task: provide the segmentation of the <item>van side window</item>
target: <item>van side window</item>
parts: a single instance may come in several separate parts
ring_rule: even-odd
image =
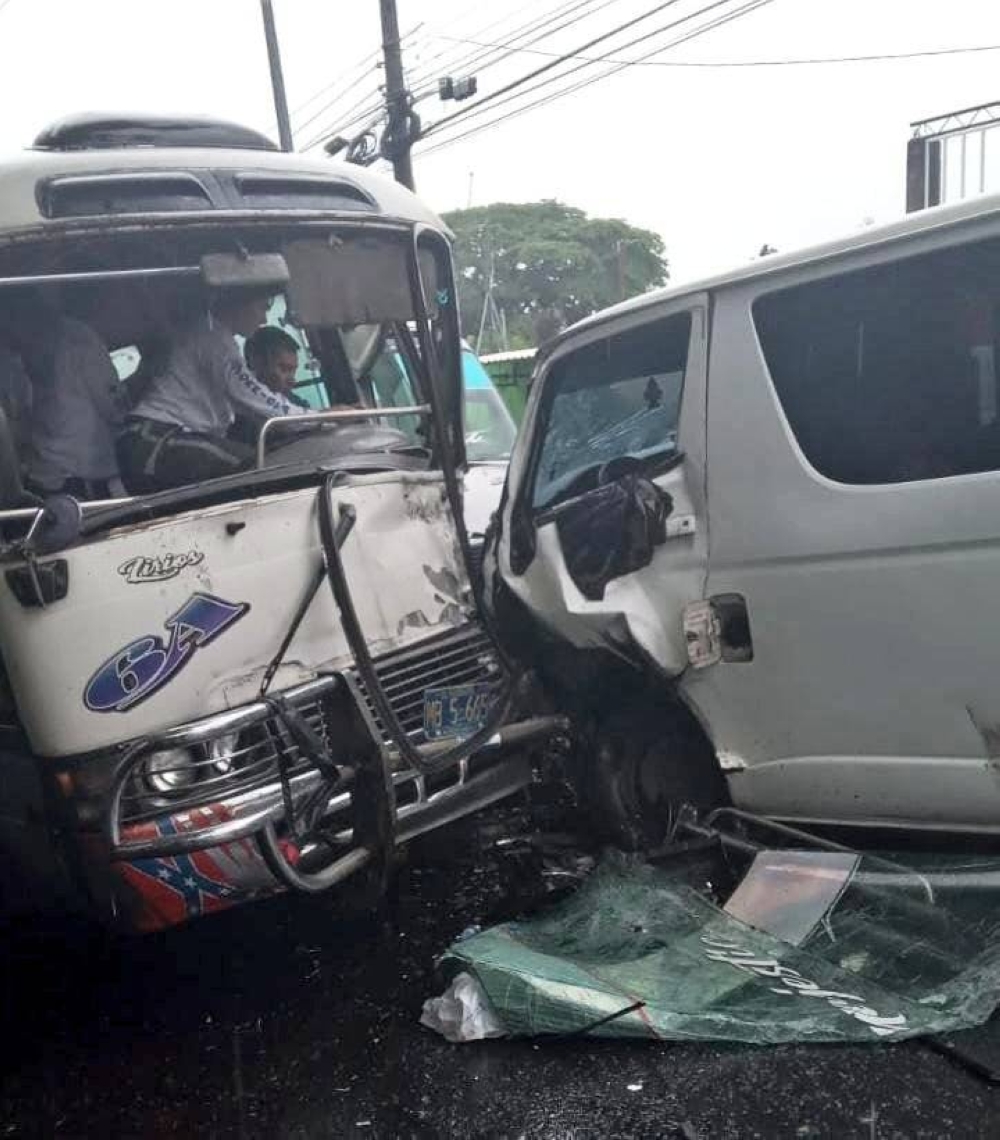
[[[960,247],[788,289],[758,299],[753,306],[754,321],[772,381],[793,434],[810,464],[825,477],[847,484],[897,483],[1000,469],[1000,418],[998,414],[998,341],[1000,310],[1000,242]]]
[[[677,429],[691,326],[690,313],[681,313],[589,344],[554,363],[547,381],[542,431],[543,441],[535,478],[533,504],[537,509],[548,505],[589,468],[623,457],[648,459],[672,453],[677,449]]]

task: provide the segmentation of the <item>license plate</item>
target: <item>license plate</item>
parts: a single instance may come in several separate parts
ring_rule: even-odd
[[[430,689],[425,690],[423,712],[424,731],[427,739],[468,736],[474,733],[484,725],[496,698],[495,686],[480,683]]]

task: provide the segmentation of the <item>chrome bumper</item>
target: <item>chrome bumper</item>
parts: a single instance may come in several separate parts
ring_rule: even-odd
[[[564,719],[544,716],[506,725],[477,752],[437,777],[430,788],[427,778],[412,770],[394,774],[396,840],[399,844],[479,809],[530,784],[532,767],[524,749],[565,729]],[[217,803],[226,809],[227,819],[199,827],[197,817],[203,809],[195,806],[170,817],[176,829],[172,834],[131,839],[118,825],[120,792],[125,780],[120,780],[110,806],[110,858],[115,861],[175,856],[223,845],[258,834],[267,824],[282,819],[286,809],[280,781],[230,797],[222,796]],[[293,799],[306,798],[320,783],[320,774],[312,770],[290,777]],[[332,815],[348,806],[350,792],[332,796],[324,814]],[[454,743],[424,745],[429,755]],[[170,736],[174,743],[183,738],[181,732]]]

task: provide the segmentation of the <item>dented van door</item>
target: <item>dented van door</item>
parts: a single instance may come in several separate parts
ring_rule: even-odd
[[[704,294],[675,303],[585,326],[554,352],[535,382],[523,430],[512,458],[499,552],[500,568],[508,585],[540,621],[578,648],[606,648],[629,658],[651,660],[667,675],[681,674],[688,661],[682,617],[687,604],[701,596],[707,568],[704,411],[708,305]]]

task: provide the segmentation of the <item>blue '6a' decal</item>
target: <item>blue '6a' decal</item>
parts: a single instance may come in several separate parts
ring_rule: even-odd
[[[84,695],[85,706],[95,712],[125,712],[157,692],[187,664],[197,650],[208,644],[244,615],[250,608],[248,603],[231,603],[208,594],[195,593],[164,624],[170,635],[166,644],[161,636],[145,635],[126,645],[100,666],[88,682]]]

